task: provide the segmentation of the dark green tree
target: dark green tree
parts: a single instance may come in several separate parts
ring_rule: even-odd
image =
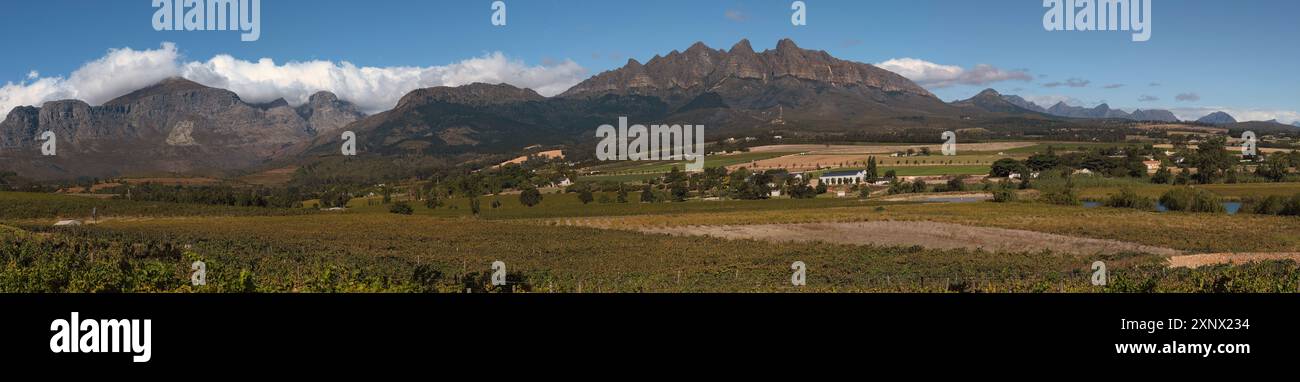
[[[520,194],[520,203],[528,207],[532,207],[541,203],[543,198],[540,192],[537,188],[529,186]]]

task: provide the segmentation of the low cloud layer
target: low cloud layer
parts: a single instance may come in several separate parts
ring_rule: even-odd
[[[1091,81],[1078,78],[1070,78],[1063,82],[1051,82],[1042,85],[1045,87],[1050,88],[1054,88],[1062,86],[1077,88],[1088,87]]]
[[[160,48],[151,50],[114,49],[101,58],[85,64],[67,77],[42,77],[34,70],[23,83],[5,83],[0,92],[0,116],[6,115],[14,107],[28,105],[38,106],[48,101],[64,99],[80,99],[96,105],[170,77],[179,76],[209,86],[231,90],[247,102],[258,103],[283,98],[293,105],[304,104],[312,93],[325,90],[356,104],[369,114],[392,108],[402,96],[414,89],[437,86],[458,86],[475,82],[502,83],[532,89],[545,96],[558,94],[586,78],[589,71],[571,60],[550,64],[531,66],[497,52],[442,66],[416,67],[359,67],[348,62],[312,61],[278,63],[268,58],[252,61],[243,60],[227,55],[218,55],[206,61],[184,61],[174,44],[164,43]]]
[[[931,88],[943,88],[958,85],[968,85],[981,86],[1004,81],[1032,81],[1032,76],[1024,70],[1008,70],[1000,69],[990,65],[980,64],[968,69],[952,65],[943,65],[912,58],[900,58],[886,61],[875,65],[881,68],[901,75],[924,87]]]

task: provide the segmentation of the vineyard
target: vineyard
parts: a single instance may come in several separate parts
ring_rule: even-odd
[[[1019,229],[1128,241],[1189,251],[1297,251],[1300,222],[1290,217],[1152,213],[1121,209],[1048,208],[1030,203],[909,204],[847,201],[837,199],[584,205],[567,195],[549,195],[537,208],[518,205],[517,198],[503,198],[502,207],[476,218],[465,209],[415,207],[415,215],[389,214],[386,207],[360,207],[344,213],[309,213],[299,210],[182,205],[1,193],[6,199],[0,232],[0,292],[568,292],[1292,292],[1300,290],[1300,273],[1293,261],[1270,261],[1237,266],[1211,265],[1193,269],[1168,267],[1166,257],[1142,253],[1086,255],[1027,250],[1020,252],[753,240],[730,240],[704,236],[675,236],[640,232],[627,227],[795,223],[801,222],[922,220]],[[77,227],[50,227],[50,218],[76,216],[74,212],[93,205],[129,218],[113,218]],[[1107,262],[1112,282],[1103,288],[1089,284],[1090,264],[1099,260]],[[507,264],[507,286],[492,286],[488,279],[493,261]],[[792,262],[807,263],[807,286],[790,285]],[[205,262],[207,285],[191,286],[192,262]],[[29,207],[14,207],[14,200],[28,201]]]
[[[158,202],[141,202],[124,200],[66,196],[51,194],[7,192],[0,192],[0,222],[18,219],[53,218],[76,219],[90,219],[94,214],[99,218],[117,218],[171,216],[259,216],[305,214],[312,212],[304,209],[280,209]]]

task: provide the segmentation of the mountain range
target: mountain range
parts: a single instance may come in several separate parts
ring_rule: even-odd
[[[1176,122],[1171,112],[1142,109],[1130,114],[1104,105],[1089,109],[1058,104],[1047,110],[1014,95],[1002,95],[991,88],[967,100],[947,103],[905,77],[872,65],[837,59],[826,52],[801,49],[786,38],[774,48],[757,53],[746,39],[724,51],[701,43],[641,63],[631,59],[623,67],[597,74],[553,98],[506,84],[484,84],[418,89],[403,96],[393,109],[367,116],[352,104],[327,92],[316,93],[304,104],[294,108],[282,99],[259,104],[242,101],[237,94],[175,77],[95,106],[76,100],[50,101],[39,107],[15,107],[0,125],[0,167],[37,180],[167,173],[223,173],[309,162],[340,156],[341,130],[356,133],[359,156],[387,158],[436,157],[455,164],[500,155],[517,156],[524,147],[594,144],[594,128],[627,116],[632,123],[704,124],[712,137],[779,131],[813,134],[834,134],[963,128],[1014,129],[1021,125],[1050,130],[1055,126],[1084,127],[1076,120],[1058,118],[1118,118]],[[52,130],[58,138],[58,156],[39,156],[39,133]],[[581,160],[584,150],[572,150],[570,157]]]

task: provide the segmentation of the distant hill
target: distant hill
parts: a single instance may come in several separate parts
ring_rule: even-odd
[[[1235,131],[1252,131],[1258,134],[1274,134],[1287,133],[1292,134],[1300,132],[1300,128],[1294,125],[1280,123],[1274,120],[1272,121],[1250,121],[1219,125]]]
[[[1197,122],[1211,124],[1233,124],[1239,122],[1234,117],[1225,112],[1218,111],[1202,117],[1197,120]]]
[[[1073,106],[1060,102],[1049,108],[1045,108],[1032,102],[1015,95],[1001,95],[1003,100],[1022,109],[1061,117],[1087,119],[1126,119],[1140,121],[1176,122],[1180,120],[1169,110],[1156,109],[1144,110],[1138,109],[1131,113],[1116,109],[1111,109],[1106,103],[1093,108],[1088,108]],[[992,91],[989,89],[984,92]]]
[[[1026,100],[1019,96],[1015,95],[1004,95],[1003,98],[1008,102],[1025,109],[1041,113],[1048,113],[1047,109],[1044,108],[1032,102]]]
[[[1005,97],[993,89],[987,89],[968,99],[952,103],[954,106],[979,109],[985,111],[998,113],[1015,114],[1042,113],[1038,111],[1021,106],[1020,102],[1025,102],[1019,97],[1014,97],[1019,102],[1013,102],[1009,97]]]

